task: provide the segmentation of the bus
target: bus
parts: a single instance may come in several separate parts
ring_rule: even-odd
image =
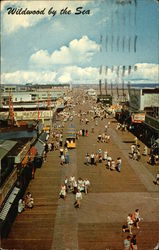
[[[67,148],[70,149],[76,148],[76,131],[74,127],[75,126],[70,126],[68,129],[67,134],[66,132],[66,136]]]

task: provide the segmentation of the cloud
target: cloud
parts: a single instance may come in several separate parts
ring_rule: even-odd
[[[138,83],[157,83],[158,81],[159,75],[158,71],[159,69],[159,65],[157,64],[142,63],[138,63],[131,67],[131,71],[129,75],[128,70],[128,65],[127,67],[126,65],[124,77],[122,74],[123,72],[123,68],[124,67],[120,66],[119,71],[119,75],[117,75],[117,66],[114,66],[114,68],[113,73],[111,69],[112,68],[108,68],[107,74],[105,74],[105,69],[106,68],[102,67],[102,72],[99,76],[102,81],[104,81],[106,78],[108,83],[112,83],[111,82],[116,84],[117,82],[122,83],[123,79],[125,82]],[[137,70],[134,70],[134,66],[138,67],[137,68]]]
[[[98,82],[98,78],[99,72],[98,68],[93,67],[89,67],[83,68],[76,66],[70,66],[66,67],[60,68],[55,72],[49,71],[38,72],[40,71],[18,71],[10,73],[3,73],[2,76],[2,84],[23,84],[28,83],[39,84],[60,83],[67,83],[71,82],[82,83],[88,82],[92,83],[92,82],[96,83]]]
[[[142,63],[138,63],[134,65],[137,66],[137,70],[136,71],[132,71],[132,74],[126,77],[126,80],[130,81],[136,83],[134,82],[141,83],[139,82],[152,83],[158,83],[159,75],[159,65],[157,64]]]
[[[45,18],[50,19],[52,18],[52,15],[49,15],[48,12],[51,7],[53,7],[53,10],[57,10],[56,15],[60,14],[61,9],[68,7],[69,10],[73,13],[78,6],[79,8],[79,2],[77,1],[53,1],[55,2],[49,1],[38,1],[38,5],[37,6],[37,1],[2,1],[1,8],[2,13],[3,17],[3,23],[4,31],[8,34],[10,34],[22,28],[26,28],[31,27],[35,25]],[[15,15],[17,14],[12,15],[8,15],[7,10],[8,7],[16,8],[18,9],[22,8],[24,11],[26,8],[31,11],[36,10],[41,10],[45,9],[44,13],[46,14],[44,15]],[[89,1],[82,1],[82,3],[80,3],[80,6],[84,6],[83,7],[89,3]]]
[[[32,71],[15,71],[17,72],[7,73],[2,73],[2,84],[23,84],[29,82],[27,83],[40,84],[53,83],[55,79],[56,75],[56,72],[46,71],[42,72]]]
[[[94,67],[86,67],[84,68],[76,66],[67,66],[69,67],[64,67],[64,68],[59,70],[57,76],[57,81],[60,82],[61,82],[61,79],[67,79],[69,76],[69,82],[72,81],[72,82],[81,83],[89,82],[91,83],[93,82],[97,83],[99,79],[99,72],[98,68]]]
[[[21,15],[22,16],[14,15],[8,16],[8,14],[4,14],[3,22],[4,24],[4,28],[5,32],[9,34],[19,29],[20,28],[27,28],[33,26],[39,22],[43,17],[44,16],[33,16],[31,17],[33,18],[29,18],[32,16],[25,16]]]
[[[73,82],[72,81],[72,79],[70,73],[66,73],[68,72],[64,73],[58,78],[58,82],[65,83]]]
[[[109,67],[108,71],[106,76],[104,70],[100,76],[99,72],[99,68],[95,67],[80,67],[76,65],[70,66],[61,67],[53,72],[50,70],[40,72],[38,71],[18,71],[10,73],[2,73],[2,84],[22,84],[27,83],[39,84],[62,83],[77,83],[98,84],[100,78],[103,84],[106,78],[108,83],[116,84],[117,82],[122,83],[122,68],[120,71],[119,78],[117,79],[116,69],[115,67],[113,73]],[[129,76],[127,70],[125,72],[125,76],[124,78],[125,82],[138,83],[158,83],[158,69],[159,65],[157,64],[139,63],[134,65],[137,66],[137,72],[132,68],[131,74]]]
[[[80,64],[84,64],[91,61],[92,58],[94,54],[98,51],[99,51],[99,45],[95,42],[91,40],[86,36],[84,36],[80,39],[75,39],[70,42],[68,46],[62,46],[59,50],[55,50],[51,55],[45,50],[40,50],[30,56],[30,63],[31,67],[42,68],[50,67],[54,65],[67,65]]]

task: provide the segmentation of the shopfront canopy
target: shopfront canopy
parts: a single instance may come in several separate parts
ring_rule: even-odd
[[[39,141],[38,140],[34,146],[34,147],[37,151],[37,152],[36,156],[41,157],[43,156],[44,148],[45,148],[44,144]]]
[[[5,156],[6,155],[10,152],[9,151],[18,143],[16,141],[8,140],[0,140],[0,160],[2,160]]]

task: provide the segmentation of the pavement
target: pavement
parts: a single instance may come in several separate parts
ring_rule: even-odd
[[[99,120],[98,126],[94,126],[94,121],[90,121],[89,125],[80,124],[79,119],[76,115],[74,121],[77,130],[84,128],[88,129],[89,133],[88,137],[82,137],[78,140],[76,149],[70,150],[70,165],[61,166],[58,151],[48,153],[47,160],[40,169],[37,169],[34,180],[30,183],[27,191],[31,192],[35,200],[35,207],[30,210],[26,210],[16,218],[7,239],[2,239],[1,246],[5,249],[50,250],[118,250],[123,249],[123,240],[127,237],[128,233],[123,233],[121,229],[123,224],[125,224],[128,213],[133,213],[135,209],[139,208],[141,216],[143,219],[140,223],[140,229],[133,228],[133,233],[137,234],[137,244],[139,250],[153,250],[159,240],[159,186],[154,184],[155,176],[158,166],[154,167],[153,172],[147,164],[145,158],[138,162],[130,159],[129,155],[131,143],[124,143],[125,139],[131,142],[134,137],[131,133],[126,132],[123,134],[115,129],[116,125],[116,121],[111,118]],[[90,180],[91,186],[88,195],[84,194],[80,209],[75,209],[73,205],[75,197],[72,193],[68,194],[66,200],[59,199],[59,193],[61,184],[64,180],[65,176],[69,176],[73,174],[77,177],[85,178],[86,177]],[[98,163],[97,166],[86,166],[84,163],[85,154],[95,152],[100,148],[107,151],[115,161],[119,155],[122,159],[121,173],[107,169],[104,163]],[[104,126],[109,120],[111,123],[107,133],[111,135],[111,141],[108,143],[97,143],[97,134],[104,131]],[[81,110],[86,112],[87,110],[92,109],[92,103],[89,99],[87,103],[81,103],[75,107],[75,111]],[[68,122],[64,130],[64,138],[70,122]],[[93,124],[96,132],[90,133]]]

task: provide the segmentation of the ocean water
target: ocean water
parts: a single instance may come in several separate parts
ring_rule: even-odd
[[[132,83],[131,82],[130,87],[141,88],[157,88],[158,87],[159,89],[159,83],[142,83],[138,84],[136,83]]]

